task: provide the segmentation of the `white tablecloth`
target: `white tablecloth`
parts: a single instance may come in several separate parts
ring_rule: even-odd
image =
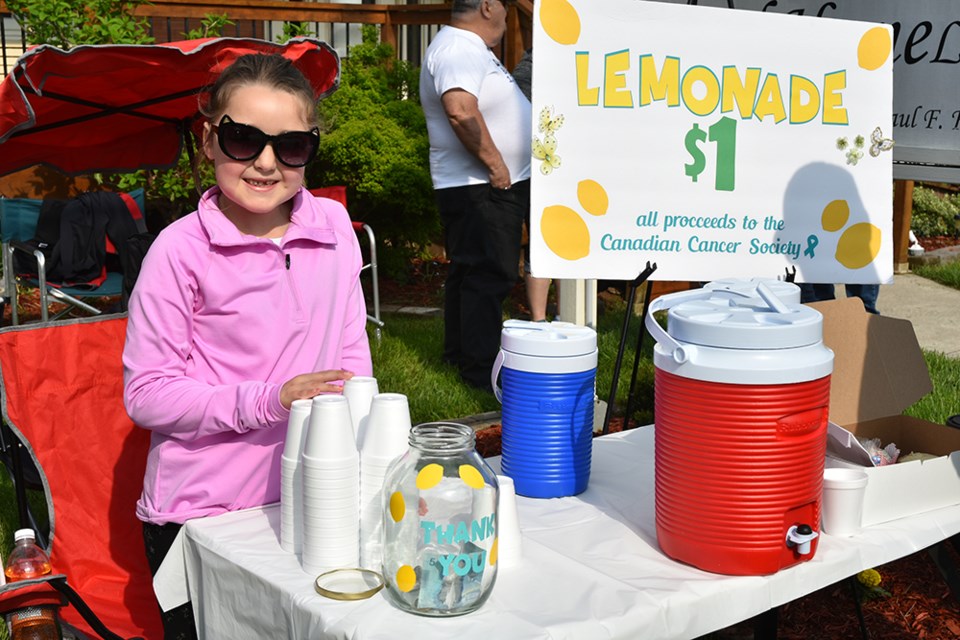
[[[815,558],[769,576],[731,577],[708,573],[667,558],[658,548],[654,523],[653,427],[648,427],[594,439],[592,473],[588,490],[577,497],[545,500],[517,497],[524,556],[519,566],[499,572],[492,596],[480,610],[465,616],[443,619],[418,617],[390,606],[382,592],[365,601],[339,603],[314,592],[314,577],[303,572],[297,558],[279,547],[279,507],[275,505],[188,522],[185,528],[185,561],[189,588],[202,638],[231,640],[269,638],[430,639],[473,638],[490,639],[573,638],[680,639],[696,637],[756,615],[869,568],[903,557],[960,532],[960,505],[872,527],[853,538],[822,537]]]

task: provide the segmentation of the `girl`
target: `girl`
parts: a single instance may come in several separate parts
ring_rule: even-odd
[[[346,210],[334,201],[314,198],[303,188],[304,166],[313,158],[319,143],[313,87],[291,62],[277,54],[240,56],[215,82],[201,111],[205,117],[203,151],[215,166],[216,185],[202,196],[197,211],[167,226],[152,245],[131,298],[124,355],[124,403],[133,422],[152,432],[142,495],[137,505],[152,571],[156,570],[185,520],[279,501],[279,461],[292,400],[341,391],[340,383],[355,374],[371,375],[371,361],[365,329],[366,311],[359,280],[361,254]],[[163,616],[168,638],[181,627],[186,638],[194,634],[190,605]]]

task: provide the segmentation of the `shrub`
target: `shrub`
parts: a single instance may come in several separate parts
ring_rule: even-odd
[[[7,0],[6,4],[13,16],[23,29],[30,44],[49,44],[65,49],[77,44],[136,43],[150,43],[154,40],[149,34],[149,26],[145,18],[133,16],[133,10],[139,5],[144,4],[146,0]]]
[[[943,235],[952,235],[954,231],[954,216],[960,214],[960,194],[955,194],[951,196],[942,195],[933,189],[917,184],[913,192],[913,206],[911,220],[911,228],[918,237],[925,237]]]
[[[396,60],[392,46],[379,43],[377,26],[364,26],[363,42],[351,48],[342,65],[340,89],[320,103],[321,143],[318,159],[307,170],[308,185],[314,186],[345,185],[352,219],[368,222],[383,243],[378,255],[381,268],[394,277],[402,275],[411,257],[421,252],[423,247],[439,234],[439,223],[429,171],[429,144],[424,116],[419,104],[418,71],[405,62]]]

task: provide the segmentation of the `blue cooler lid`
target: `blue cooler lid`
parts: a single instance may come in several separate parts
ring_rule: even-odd
[[[591,354],[597,350],[597,335],[593,328],[565,322],[536,322],[517,320],[506,320],[503,325],[501,336],[501,348],[512,353],[545,357],[567,357]]]

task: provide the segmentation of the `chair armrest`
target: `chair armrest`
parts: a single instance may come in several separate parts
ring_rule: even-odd
[[[37,266],[37,271],[38,279],[46,283],[45,268],[45,256],[40,250],[20,241],[10,241],[9,244],[14,250],[31,255],[33,256]]]

